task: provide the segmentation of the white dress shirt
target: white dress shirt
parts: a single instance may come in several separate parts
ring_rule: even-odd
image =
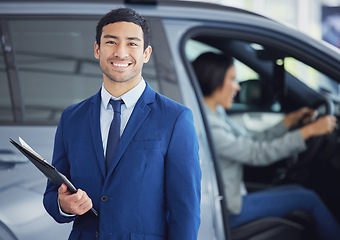
[[[142,78],[138,85],[120,97],[116,98],[109,94],[103,85],[101,89],[101,95],[100,120],[100,124],[102,140],[103,148],[105,154],[110,125],[113,118],[113,110],[111,104],[109,103],[110,99],[117,100],[121,99],[125,102],[121,106],[121,119],[120,136],[122,135],[135,106],[138,100],[142,94],[144,90],[146,85],[144,79]]]

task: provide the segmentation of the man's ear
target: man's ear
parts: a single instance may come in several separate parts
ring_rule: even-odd
[[[94,55],[96,59],[99,59],[100,57],[99,50],[99,46],[96,41],[94,44]]]
[[[151,46],[149,46],[145,49],[144,54],[144,61],[142,62],[147,63],[149,61],[152,51],[152,50]]]

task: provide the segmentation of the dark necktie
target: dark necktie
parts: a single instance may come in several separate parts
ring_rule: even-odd
[[[108,137],[106,151],[106,171],[108,172],[109,169],[113,159],[116,148],[120,138],[120,134],[121,114],[121,104],[124,102],[121,100],[112,100],[111,98],[110,103],[112,106],[114,113],[113,119],[111,123],[109,132]]]

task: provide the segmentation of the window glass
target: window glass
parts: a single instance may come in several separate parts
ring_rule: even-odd
[[[333,94],[337,96],[339,95],[339,84],[338,84],[332,79],[323,74],[317,70],[308,65],[305,64],[291,57],[287,58],[286,57],[284,61],[285,63],[285,70],[301,81],[305,83],[308,86],[318,92],[325,91],[329,93]]]
[[[97,21],[87,20],[25,20],[12,20],[9,24],[13,41],[13,44],[16,55],[19,77],[24,104],[26,121],[31,122],[55,123],[59,120],[61,112],[65,107],[78,102],[96,93],[102,85],[102,73],[100,69],[98,60],[93,56],[94,52],[95,32]],[[143,74],[153,88],[157,90],[156,72],[152,58],[149,63],[144,68]]]
[[[241,82],[249,80],[257,80],[259,79],[259,75],[252,69],[246,65],[239,61],[235,59],[234,58],[234,62],[236,71],[236,80],[241,83]]]
[[[159,82],[158,80],[156,66],[155,61],[153,56],[155,56],[152,53],[148,63],[144,64],[142,72],[143,77],[155,91],[159,91]]]
[[[9,87],[4,58],[4,55],[1,46],[0,47],[0,97],[0,121],[3,122],[9,121],[13,121],[13,116],[11,107],[11,103]]]
[[[280,111],[281,107],[279,103],[274,98],[273,94],[269,92],[263,83],[259,73],[254,70],[251,66],[251,61],[256,62],[257,65],[263,63],[270,68],[272,67],[271,62],[266,58],[262,59],[258,59],[258,55],[254,52],[265,49],[261,45],[242,41],[226,41],[220,40],[221,42],[216,41],[212,36],[211,45],[205,41],[204,43],[190,38],[186,43],[185,48],[185,52],[188,60],[193,61],[201,54],[209,51],[218,53],[222,53],[222,51],[214,47],[213,44],[226,49],[226,52],[230,53],[234,58],[234,63],[236,71],[236,79],[240,84],[241,90],[235,98],[235,102],[232,104],[231,111],[248,111],[271,110],[275,112]],[[244,52],[245,48],[247,50],[248,58],[244,57],[245,53]],[[221,46],[223,41],[224,46]]]
[[[191,39],[190,39],[186,42],[185,49],[185,54],[189,61],[193,61],[204,52],[208,52],[223,53],[220,50],[211,46],[195,40]]]
[[[222,53],[220,50],[209,45],[203,43],[192,39],[190,39],[186,42],[185,49],[186,55],[189,61],[193,61],[200,55],[205,52],[209,52]],[[234,62],[237,74],[235,79],[239,82],[241,82],[252,79],[258,79],[259,77],[257,73],[246,65],[234,58]]]

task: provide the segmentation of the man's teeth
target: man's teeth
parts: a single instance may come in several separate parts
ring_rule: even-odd
[[[114,66],[121,67],[127,67],[128,65],[129,64],[125,64],[113,63]]]

